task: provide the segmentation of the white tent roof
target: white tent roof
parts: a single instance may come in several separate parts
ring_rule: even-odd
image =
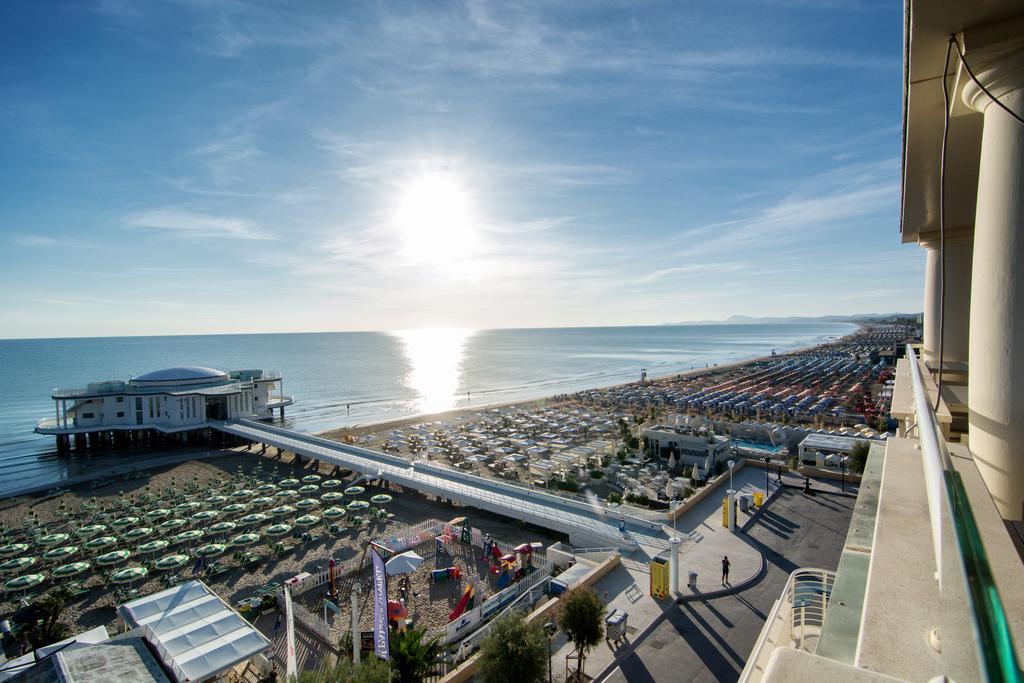
[[[146,639],[158,654],[166,668],[172,672],[178,682],[206,680],[271,647],[270,642],[200,581],[189,581],[178,586],[126,603],[117,609],[129,628],[144,627]]]

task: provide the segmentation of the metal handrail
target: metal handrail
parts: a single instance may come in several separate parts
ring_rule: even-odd
[[[912,347],[907,345],[907,356],[910,366],[917,424],[918,439],[921,448],[934,552],[937,573],[941,592],[942,562],[942,514],[944,479],[944,473],[953,469],[951,460],[926,391],[918,359]]]

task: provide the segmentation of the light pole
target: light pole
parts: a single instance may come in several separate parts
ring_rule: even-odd
[[[549,621],[544,624],[544,629],[547,635],[548,651],[548,683],[552,683],[552,667],[551,663],[552,653],[551,649],[552,647],[552,641],[554,636],[557,632],[557,627],[555,623],[551,621]]]
[[[734,490],[733,483],[733,469],[735,465],[735,461],[731,459],[727,461],[730,477],[730,490]]]
[[[841,469],[842,485],[842,492],[845,493],[845,475],[846,463],[849,456],[844,456],[840,458]]]
[[[769,492],[769,480],[771,457],[766,455],[764,458],[765,465],[766,479],[766,484],[765,495],[767,499]]]

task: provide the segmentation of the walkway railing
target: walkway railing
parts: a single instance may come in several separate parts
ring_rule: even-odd
[[[816,568],[802,568],[791,573],[781,596],[776,602],[770,613],[740,677],[740,683],[756,683],[762,679],[772,652],[779,647],[798,648],[813,653],[822,627],[835,579],[835,572]]]

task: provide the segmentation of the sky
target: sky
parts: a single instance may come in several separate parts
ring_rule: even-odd
[[[923,250],[898,243],[902,21],[900,4],[885,0],[753,0],[494,2],[241,2],[237,0],[5,0],[0,15],[0,338],[254,332],[628,325],[750,316],[843,314],[921,310]]]

